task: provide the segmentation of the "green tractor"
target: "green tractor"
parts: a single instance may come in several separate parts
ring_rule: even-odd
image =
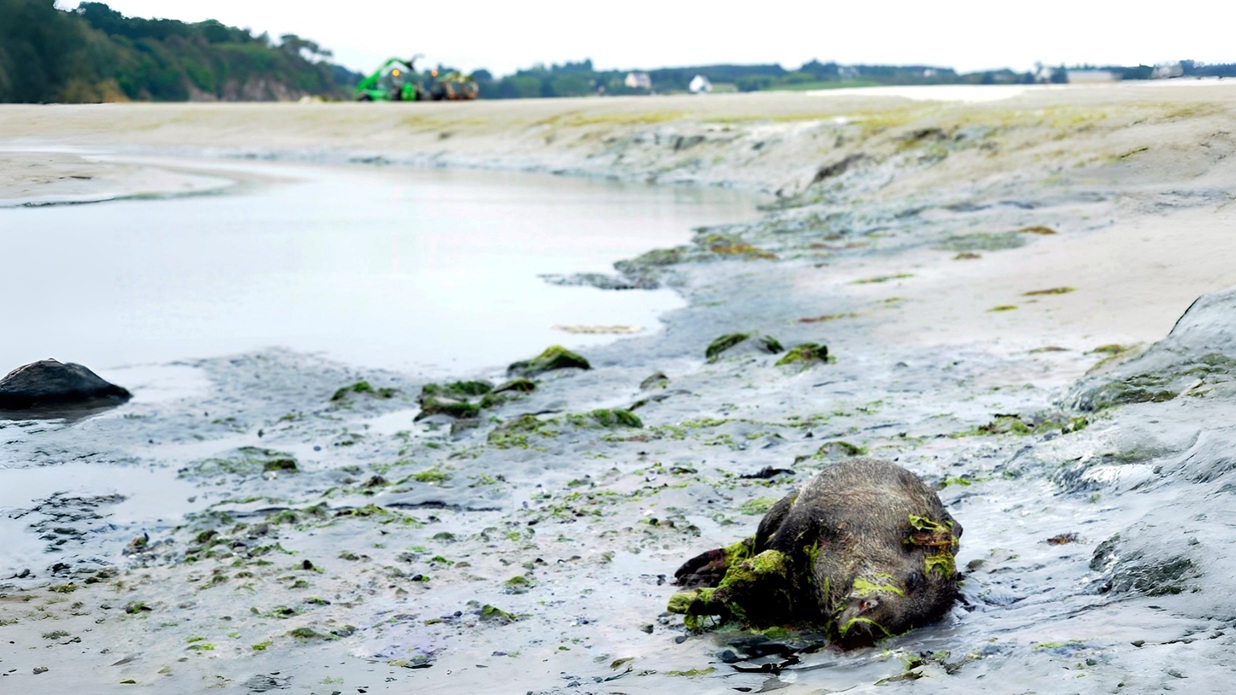
[[[473,100],[479,96],[479,87],[471,77],[455,72],[440,76],[437,70],[431,70],[427,82],[422,83],[414,65],[418,56],[406,61],[396,58],[389,59],[376,71],[357,85],[354,96],[357,101],[376,101]]]

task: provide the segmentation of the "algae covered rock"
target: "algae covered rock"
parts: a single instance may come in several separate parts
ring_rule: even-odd
[[[568,416],[569,421],[577,426],[588,427],[614,428],[618,427],[643,428],[643,423],[636,415],[628,410],[620,409],[598,409],[587,413]]]
[[[1103,370],[1081,381],[1072,389],[1069,399],[1071,406],[1084,412],[1094,412],[1121,405],[1167,401],[1186,394],[1202,393],[1218,389],[1227,393],[1236,387],[1236,287],[1200,296],[1184,313],[1167,336],[1140,355],[1121,364]],[[1099,350],[1106,352],[1118,346],[1104,346]]]
[[[0,410],[26,410],[31,408],[77,406],[118,405],[128,401],[131,397],[130,392],[122,387],[107,382],[89,369],[79,364],[63,363],[53,359],[46,359],[19,367],[0,380]]]
[[[784,348],[778,340],[768,335],[757,335],[753,333],[733,333],[720,336],[713,341],[705,350],[705,357],[710,362],[716,361],[722,354],[735,348],[740,345],[747,344],[756,351],[768,354],[776,354],[784,351]]]
[[[689,589],[670,598],[669,611],[684,614],[689,627],[702,627],[707,617],[755,628],[782,627],[825,630],[831,640],[845,647],[862,646],[937,620],[947,612],[958,595],[955,555],[962,529],[942,506],[939,498],[912,473],[891,462],[862,458],[832,465],[771,507],[754,536],[727,547],[708,551],[684,563],[675,574],[677,583]]]
[[[341,387],[334,392],[330,400],[337,403],[347,400],[350,396],[357,395],[368,395],[383,399],[389,399],[394,397],[398,393],[397,389],[387,387],[375,388],[367,381],[362,380],[347,386]]]
[[[815,343],[804,343],[792,348],[776,362],[777,366],[796,364],[809,365],[813,363],[827,363],[829,355],[827,345]]]
[[[561,346],[551,346],[539,355],[531,360],[519,361],[510,365],[507,370],[508,376],[526,378],[550,371],[570,368],[591,369],[590,363],[583,357]]]

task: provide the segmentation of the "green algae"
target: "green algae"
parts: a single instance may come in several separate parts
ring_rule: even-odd
[[[389,399],[398,393],[397,389],[384,387],[375,389],[369,382],[362,380],[350,385],[342,387],[335,391],[330,400],[333,402],[341,402],[345,400],[350,396],[354,394],[368,394],[383,399]]]
[[[482,409],[482,404],[438,396],[426,396],[421,402],[421,410],[416,419],[422,419],[431,415],[444,414],[457,419],[468,419],[477,417]]]
[[[1026,239],[1017,232],[994,233],[986,232],[952,236],[938,243],[935,248],[939,250],[957,252],[996,251],[1017,248],[1026,245]]]
[[[854,580],[852,586],[852,591],[854,595],[861,597],[875,595],[881,593],[888,593],[895,594],[902,597],[906,595],[903,589],[891,583],[878,584],[860,577]],[[889,580],[891,579],[891,575],[878,575],[874,578]]]
[[[518,621],[520,617],[490,604],[486,604],[481,607],[479,614],[481,620],[485,622],[492,622],[503,625],[509,624]]]
[[[721,336],[712,341],[705,351],[705,357],[710,362],[715,362],[723,353],[748,340],[755,340],[757,348],[763,352],[773,354],[783,352],[784,348],[778,340],[768,335],[756,337],[755,333],[734,333]]]
[[[741,505],[739,509],[741,513],[748,515],[762,515],[766,513],[778,502],[777,498],[760,497],[748,500]]]
[[[986,310],[990,313],[997,313],[1011,311],[1016,310],[1018,307],[1015,305],[999,305]]]
[[[865,624],[873,626],[877,628],[887,637],[891,637],[894,635],[877,622],[868,618],[860,617],[856,617],[849,620],[844,624],[837,627],[838,634],[844,638],[853,627],[858,624]]]
[[[431,383],[423,386],[419,398],[422,400],[431,396],[441,396],[454,399],[462,399],[471,397],[482,396],[494,390],[493,384],[485,381],[457,381],[444,384]]]
[[[1021,296],[1044,296],[1061,295],[1074,292],[1076,288],[1064,286],[1025,292]]]
[[[685,677],[696,677],[706,675],[712,673],[716,670],[715,667],[707,667],[705,668],[701,668],[686,670],[676,670],[666,671],[665,674],[670,676]]]
[[[742,333],[734,333],[721,336],[712,341],[705,351],[705,357],[710,361],[714,361],[724,352],[730,349],[740,343],[750,338],[752,334]]]
[[[776,362],[776,367],[798,363],[803,364],[826,363],[830,360],[827,346],[823,344],[809,342],[798,345],[792,348]]]
[[[487,441],[496,448],[502,449],[517,448],[530,448],[530,435],[535,435],[548,438],[556,436],[560,433],[550,427],[557,422],[553,420],[541,420],[534,414],[524,414],[503,422],[488,434]]]
[[[851,281],[851,284],[861,285],[862,284],[876,284],[913,277],[913,273],[899,273],[897,274],[883,275]]]
[[[567,416],[567,420],[572,424],[579,427],[592,427],[613,428],[617,427],[642,428],[644,424],[636,415],[628,410],[620,409],[599,409],[583,414],[575,414]]]
[[[536,357],[529,360],[514,362],[507,368],[508,375],[526,378],[550,371],[572,368],[587,370],[592,368],[587,359],[559,345],[555,345],[548,348]]]
[[[410,475],[409,479],[419,482],[426,483],[438,483],[450,480],[451,476],[450,474],[437,468],[432,468]]]

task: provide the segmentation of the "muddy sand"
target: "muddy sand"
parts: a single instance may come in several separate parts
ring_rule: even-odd
[[[697,230],[693,243],[619,262],[613,278],[579,277],[578,282],[676,287],[690,304],[666,317],[665,331],[583,351],[593,368],[537,374],[534,391],[487,399],[474,419],[416,418],[424,380],[275,350],[112,373],[137,396],[131,404],[84,419],[0,421],[6,552],[0,555],[0,689],[102,692],[584,692],[866,692],[889,686],[931,691],[1225,692],[1236,638],[1236,557],[1231,549],[1236,353],[1236,223],[1235,88],[1224,83],[1028,89],[997,100],[945,101],[896,94],[766,95],[431,105],[166,105],[2,107],[0,198],[14,204],[174,193],[209,184],[139,159],[154,155],[499,168],[763,190],[770,199],[756,221]],[[767,506],[826,465],[859,452],[895,460],[927,479],[966,530],[958,557],[964,599],[943,622],[843,654],[793,632],[691,631],[665,609],[673,570],[687,557],[750,535]],[[749,340],[709,361],[704,349],[731,332],[772,335],[785,346],[827,343],[830,361],[783,364]],[[441,376],[505,381],[505,364],[471,374]]]

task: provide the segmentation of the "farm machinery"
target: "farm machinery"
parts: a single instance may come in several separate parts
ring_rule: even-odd
[[[357,101],[412,101],[473,100],[479,96],[479,88],[475,80],[458,72],[450,72],[440,75],[438,70],[430,70],[426,76],[417,73],[415,67],[416,56],[409,60],[394,58],[388,59],[380,68],[357,85],[354,96]]]

